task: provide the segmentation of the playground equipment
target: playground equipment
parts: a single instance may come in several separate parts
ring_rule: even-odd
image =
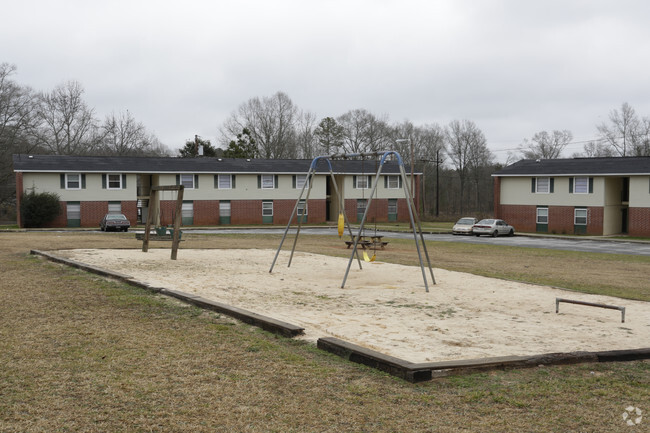
[[[428,280],[420,247],[421,242],[433,284],[436,284],[427,248],[423,238],[421,226],[416,210],[411,192],[406,181],[406,174],[401,156],[395,151],[378,152],[345,154],[336,154],[328,156],[319,156],[313,159],[306,177],[306,180],[297,199],[277,251],[270,268],[269,272],[272,272],[299,205],[308,185],[307,194],[303,203],[307,204],[312,185],[311,180],[315,173],[317,165],[320,161],[324,161],[328,164],[329,172],[336,194],[339,199],[338,233],[340,238],[346,228],[354,242],[353,247],[341,287],[345,287],[351,264],[356,256],[359,268],[363,269],[358,251],[359,242],[362,237],[363,231],[373,198],[376,194],[376,190],[384,165],[389,157],[394,157],[398,162],[403,189],[407,200],[409,216],[419,260],[426,292],[429,292]],[[372,157],[380,158],[372,188],[356,237],[353,233],[345,212],[345,204],[343,198],[338,189],[331,163],[333,159],[360,158]],[[302,218],[298,218],[297,228],[288,264],[290,268],[302,223]],[[364,253],[368,260],[372,261],[375,256],[371,259]]]
[[[142,251],[147,253],[149,243],[151,236],[151,227],[160,217],[160,201],[159,192],[170,191],[177,191],[176,207],[173,216],[173,233],[171,237],[172,243],[171,260],[177,260],[177,253],[180,241],[180,229],[182,217],[182,208],[184,189],[184,185],[168,185],[166,186],[152,186],[150,194],[149,203],[150,207],[145,228],[143,239]]]

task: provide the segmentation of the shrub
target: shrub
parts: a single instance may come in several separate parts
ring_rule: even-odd
[[[36,193],[32,191],[24,195],[21,202],[21,214],[23,221],[25,227],[42,227],[48,223],[53,221],[61,212],[60,201],[58,194],[46,192],[42,193]]]

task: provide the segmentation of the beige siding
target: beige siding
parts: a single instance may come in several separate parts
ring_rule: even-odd
[[[293,187],[293,175],[278,175],[278,188],[270,189],[264,189],[258,188],[258,174],[235,174],[235,189],[219,189],[214,187],[214,174],[199,174],[198,189],[184,189],[184,200],[250,200],[297,199],[301,190]],[[310,199],[325,198],[326,186],[326,176],[317,176],[311,181],[313,182]],[[158,177],[159,185],[176,185],[176,174],[163,174]]]
[[[569,193],[569,177],[554,177],[554,193],[531,193],[531,177],[501,177],[501,204],[508,205],[538,205],[542,204],[552,206],[604,206],[604,178],[594,177],[593,194],[573,194]]]
[[[58,194],[61,201],[116,201],[135,200],[136,194],[137,178],[135,174],[131,174],[127,175],[127,188],[118,190],[102,189],[102,174],[96,173],[85,174],[86,182],[86,189],[73,190],[61,189],[60,184],[60,173],[24,173],[23,178],[23,186],[25,192],[30,192],[33,187],[35,192],[50,192]]]
[[[629,197],[629,207],[650,207],[650,176],[635,176],[630,178]]]
[[[368,199],[372,191],[372,185],[367,189],[360,189],[354,188],[354,175],[346,175],[344,181],[344,195],[346,199],[361,199],[363,198]],[[384,177],[380,175],[379,184],[373,198],[380,198],[384,199],[391,198],[405,198],[403,187],[396,189],[384,188]],[[406,175],[406,181],[410,189],[410,176]],[[371,174],[371,182],[375,182],[375,176]]]

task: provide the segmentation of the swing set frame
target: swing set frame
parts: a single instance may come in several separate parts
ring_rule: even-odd
[[[306,209],[312,186],[312,179],[316,172],[317,164],[322,160],[327,163],[334,188],[339,201],[339,212],[343,215],[345,227],[354,242],[352,251],[342,283],[341,288],[345,286],[352,263],[355,257],[361,270],[362,266],[358,251],[358,247],[375,192],[385,163],[388,157],[394,157],[398,162],[403,189],[406,196],[410,221],[413,233],[426,292],[429,292],[429,285],[424,261],[420,247],[420,241],[426,258],[426,267],[428,267],[431,278],[432,284],[436,284],[426,244],[423,237],[421,225],[407,180],[403,160],[397,151],[382,151],[381,152],[338,154],[326,156],[319,156],[313,159],[298,198],[295,204],[282,238],[268,273],[272,273],[274,267],[290,228],[306,189],[307,193],[304,201]],[[330,160],[358,158],[365,158],[367,157],[381,158],[376,172],[372,190],[368,199],[356,236],[354,235],[345,211],[345,202],[343,197],[339,192]],[[299,217],[297,221],[297,228],[287,267],[290,267],[301,228],[303,218]]]
[[[151,227],[160,220],[160,200],[159,193],[166,191],[177,191],[176,206],[173,216],[173,222],[174,226],[172,239],[171,260],[176,260],[180,241],[180,229],[182,218],[182,208],[184,189],[184,185],[165,185],[161,186],[152,186],[150,193],[149,204],[150,206],[143,237],[142,252],[148,252],[149,243],[151,234],[150,233]]]

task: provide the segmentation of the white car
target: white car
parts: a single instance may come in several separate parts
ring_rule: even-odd
[[[459,219],[452,228],[452,232],[454,235],[459,234],[471,235],[472,233],[474,224],[476,224],[478,220],[472,217],[464,217]]]
[[[514,236],[514,227],[508,224],[504,221],[500,219],[484,219],[476,223],[473,227],[473,234],[477,236],[484,235],[489,235],[493,237],[496,237],[500,235]]]

